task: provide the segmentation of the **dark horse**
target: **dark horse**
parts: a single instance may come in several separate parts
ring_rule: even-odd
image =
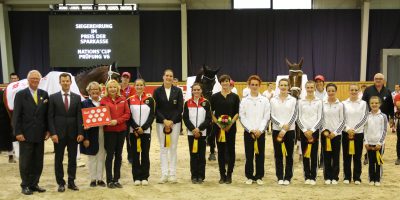
[[[118,69],[115,64],[114,62],[112,65],[101,65],[90,67],[85,68],[78,72],[76,76],[75,75],[75,80],[79,89],[81,94],[84,96],[88,96],[88,94],[86,90],[87,85],[92,81],[96,81],[101,84],[105,84],[108,80],[113,79],[117,80],[119,83],[119,76]]]
[[[220,68],[216,69],[211,69],[207,66],[203,65],[202,69],[200,71],[196,76],[196,80],[195,81],[196,83],[200,83],[202,87],[203,95],[206,99],[210,100],[212,94],[213,88],[216,82],[215,77],[218,72],[219,72]],[[208,159],[211,160],[216,160],[215,153],[215,132],[214,134],[211,124],[207,129],[207,142],[210,147],[210,155]]]
[[[210,100],[212,93],[213,88],[216,82],[215,77],[215,76],[219,71],[221,69],[211,69],[207,66],[203,65],[202,69],[200,71],[196,76],[195,82],[198,83],[200,83],[202,86],[203,95],[206,99]]]
[[[289,80],[290,94],[294,97],[298,99],[300,95],[301,91],[302,83],[302,77],[303,73],[302,68],[303,63],[303,59],[302,57],[299,63],[292,63],[287,59],[286,58],[286,62],[289,68]]]
[[[286,62],[289,68],[289,80],[290,94],[297,99],[299,99],[301,93],[302,83],[302,77],[303,73],[302,68],[303,63],[303,59],[302,57],[299,63],[292,63],[287,59],[286,58]],[[296,140],[300,140],[300,136],[301,132],[300,128],[299,128],[296,123],[295,131],[296,135]],[[299,160],[302,160],[302,155],[300,155]],[[299,145],[298,148],[301,148]]]

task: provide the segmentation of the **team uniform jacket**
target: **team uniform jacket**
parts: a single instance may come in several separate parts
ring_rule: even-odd
[[[322,130],[329,130],[329,131],[334,133],[336,136],[341,135],[345,127],[344,110],[344,105],[337,98],[336,102],[335,102],[331,104],[326,99],[323,103],[323,115],[324,121]]]
[[[323,122],[323,105],[322,100],[316,97],[311,101],[304,99],[302,99],[298,100],[298,116],[297,123],[302,132],[307,132],[305,131],[311,130],[313,133],[321,127]]]
[[[245,130],[245,131],[249,132],[253,130],[258,130],[262,132],[264,132],[270,119],[270,104],[268,99],[262,95],[260,94],[256,97],[252,97],[249,93],[249,95],[242,99],[241,103],[240,101],[239,114],[240,120]]]
[[[186,101],[184,105],[183,121],[188,129],[188,135],[193,135],[192,131],[196,128],[198,128],[202,132],[202,136],[206,136],[206,128],[210,125],[212,117],[211,112],[211,106],[210,102],[206,99],[202,97],[197,100],[199,101],[196,101],[192,98]]]
[[[117,125],[115,126],[104,126],[104,131],[107,132],[117,132],[126,131],[127,129],[126,120],[127,122],[130,118],[130,111],[125,97],[121,96],[119,96],[113,101],[111,97],[102,97],[100,104],[103,106],[107,106],[110,110],[111,119],[116,120],[117,120]]]
[[[148,94],[144,93],[140,96],[136,95],[131,96],[128,100],[131,113],[130,126],[133,128],[141,127],[142,128],[144,133],[149,134],[150,134],[151,130],[151,126],[153,121],[155,117],[155,102],[151,95],[152,94]]]
[[[355,130],[355,133],[363,133],[364,131],[364,126],[367,120],[368,113],[368,107],[366,102],[360,99],[359,99],[355,101],[354,102],[349,99],[346,100],[342,102],[344,106],[345,114],[345,131],[348,132],[350,128],[351,129]]]
[[[283,101],[280,99],[279,95],[275,95],[277,96],[272,97],[270,101],[271,107],[271,120],[273,124],[273,130],[281,130],[284,124],[288,124],[290,127],[289,131],[290,130],[294,130],[295,128],[295,123],[297,116],[297,100],[289,94],[286,99]]]
[[[388,122],[387,117],[385,114],[380,111],[374,115],[371,111],[367,116],[367,120],[364,131],[364,144],[375,145],[382,145],[384,144],[387,130],[387,126]]]

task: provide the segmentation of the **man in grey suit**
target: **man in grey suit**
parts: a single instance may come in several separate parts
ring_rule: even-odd
[[[76,177],[76,169],[77,145],[84,139],[83,134],[83,130],[81,108],[81,96],[70,91],[70,87],[72,83],[70,74],[66,73],[62,73],[59,77],[60,84],[62,88],[60,92],[50,95],[48,115],[49,129],[51,136],[51,138],[55,144],[55,172],[57,184],[59,185],[58,192],[65,192],[65,185],[63,163],[65,147],[67,147],[68,155],[68,188],[75,191],[79,190],[74,181]]]
[[[38,185],[43,168],[44,148],[44,140],[48,139],[49,135],[47,123],[48,99],[48,94],[45,90],[37,89],[42,75],[36,70],[31,70],[27,76],[29,87],[18,92],[15,97],[12,121],[14,129],[14,135],[19,142],[20,148],[20,163],[19,161],[20,174],[22,181],[21,185],[23,194],[30,195],[34,192],[43,192],[47,191]]]

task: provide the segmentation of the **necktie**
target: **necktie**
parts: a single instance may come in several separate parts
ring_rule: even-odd
[[[68,103],[69,105],[68,100],[68,94],[66,93],[64,94],[65,98],[64,96],[64,102],[65,110],[68,111]]]
[[[35,104],[38,104],[37,91],[36,89],[33,94],[33,97]]]

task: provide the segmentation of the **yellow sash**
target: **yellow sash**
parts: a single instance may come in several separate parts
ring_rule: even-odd
[[[310,158],[311,154],[312,144],[309,143],[307,147],[305,154],[304,152],[304,157],[306,158]]]
[[[139,136],[137,139],[137,152],[142,152],[141,145],[141,140]]]
[[[378,165],[382,165],[383,163],[382,154],[381,156],[380,151],[376,151],[376,157]]]
[[[192,153],[197,153],[198,151],[198,139],[195,138],[193,142]]]
[[[170,138],[170,134],[165,134],[165,147],[170,147],[171,139]]]
[[[220,134],[218,140],[218,142],[226,142],[225,131],[224,129],[220,129]]]
[[[254,152],[255,154],[259,154],[259,152],[257,138],[256,138],[254,142]]]
[[[349,140],[349,155],[355,155],[355,151],[354,140]]]
[[[286,147],[283,141],[281,144],[282,153],[284,157],[285,155],[285,158],[288,154],[287,153]]]
[[[332,151],[331,143],[331,139],[327,137],[326,138],[326,151]]]

